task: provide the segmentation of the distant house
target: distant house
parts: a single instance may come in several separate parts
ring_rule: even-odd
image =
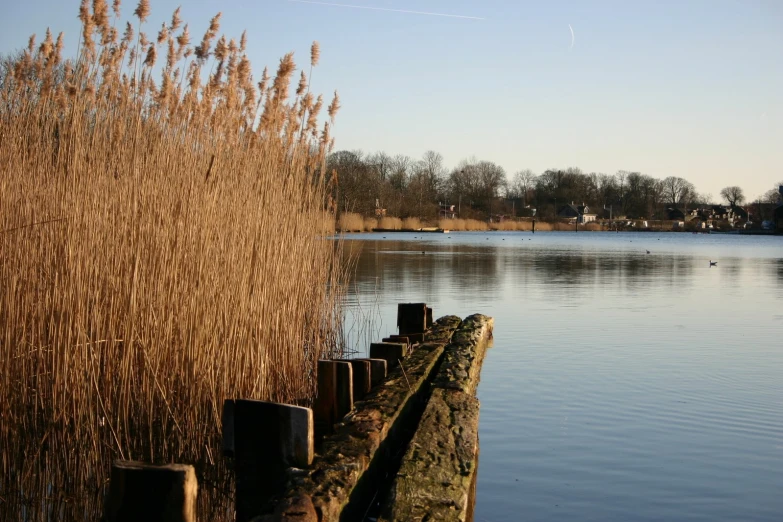
[[[744,222],[748,221],[749,213],[743,207],[737,206],[731,206],[730,209],[732,213],[734,220],[738,220]]]
[[[439,206],[439,217],[445,219],[452,219],[456,218],[457,214],[455,209],[455,205],[451,205],[440,203]]]
[[[380,200],[376,198],[375,207],[375,216],[379,218],[384,217],[386,216],[387,210],[386,208],[382,208],[380,204]]]
[[[675,221],[685,221],[685,213],[681,210],[675,207],[667,208],[666,211],[667,219]]]
[[[578,206],[574,205],[573,203],[561,207],[558,212],[558,217],[576,221],[582,224],[595,221],[597,216],[595,213],[591,213],[589,207],[583,204]]]

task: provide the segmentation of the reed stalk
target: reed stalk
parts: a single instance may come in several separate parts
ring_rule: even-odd
[[[318,358],[340,352],[342,289],[346,274],[339,243],[318,237],[333,232],[334,214],[323,166],[332,145],[329,124],[320,125],[313,96],[289,96],[289,87],[297,69],[291,54],[282,59],[275,77],[256,85],[242,43],[219,38],[219,15],[215,17],[201,43],[194,48],[177,12],[152,41],[145,36],[150,9],[146,0],[135,7],[136,23],[121,24],[117,0],[111,16],[103,0],[81,5],[82,43],[76,59],[61,57],[62,40],[49,34],[37,48],[33,41],[19,58],[6,61],[0,90],[0,440],[0,521],[97,520],[101,509],[113,458],[195,464],[200,479],[199,512],[202,520],[230,520],[233,484],[219,451],[222,402],[229,397],[282,401],[307,400],[315,393],[313,376]],[[340,105],[336,96],[328,115],[331,121]],[[114,27],[126,27],[122,37]]]

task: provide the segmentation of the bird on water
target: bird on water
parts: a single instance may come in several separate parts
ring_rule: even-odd
[[[709,262],[709,266],[711,267],[713,266],[717,266],[717,261],[712,261],[711,259]]]

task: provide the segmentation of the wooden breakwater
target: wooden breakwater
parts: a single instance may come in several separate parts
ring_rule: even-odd
[[[312,408],[250,400],[230,400],[225,403],[223,415],[224,455],[232,463],[236,480],[236,522],[319,522],[365,520],[397,521],[418,520],[471,520],[478,461],[478,428],[479,406],[475,393],[486,348],[492,339],[493,319],[479,314],[463,319],[448,315],[433,322],[432,311],[422,303],[408,303],[398,305],[398,334],[371,345],[368,359],[318,361],[318,395]],[[116,462],[104,518],[111,522],[128,520],[195,521],[196,477],[191,466],[148,466],[138,463]]]

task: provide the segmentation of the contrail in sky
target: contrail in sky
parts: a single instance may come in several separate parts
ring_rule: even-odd
[[[290,2],[338,7],[371,10],[391,12],[410,14],[455,18],[477,20],[485,20],[485,18],[470,16],[420,11],[400,9],[384,8],[380,7],[353,5],[337,3],[315,1],[311,0],[286,0]]]
[[[575,39],[574,33],[573,29],[569,23],[568,26],[570,30],[572,38],[572,43],[571,41],[570,49],[572,49],[574,45]]]

